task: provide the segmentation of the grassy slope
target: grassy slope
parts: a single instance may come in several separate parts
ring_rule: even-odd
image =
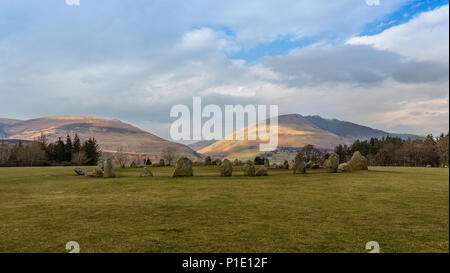
[[[368,172],[349,173],[345,174],[315,173],[294,176],[287,170],[270,170],[271,176],[254,178],[240,176],[242,171],[235,171],[233,178],[220,178],[215,167],[195,167],[195,177],[174,179],[166,176],[171,172],[171,167],[151,168],[156,177],[138,178],[139,169],[117,170],[119,178],[107,180],[75,176],[71,167],[52,167],[48,168],[0,168],[0,252],[65,252],[65,242],[74,240],[79,242],[82,252],[365,252],[365,243],[374,240],[380,242],[381,252],[449,252],[449,169],[405,168],[373,168]]]

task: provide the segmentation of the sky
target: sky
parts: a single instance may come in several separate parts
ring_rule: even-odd
[[[135,1],[115,0],[1,0],[0,5],[0,118],[24,119],[61,115],[88,115],[118,119],[132,124],[164,138],[170,138],[170,108],[177,104],[192,105],[192,96],[201,96],[204,104],[253,104],[278,104],[280,114],[296,113],[345,120],[391,132],[435,135],[449,131],[449,1],[373,0],[307,1],[267,1],[255,0],[239,1],[173,0]]]

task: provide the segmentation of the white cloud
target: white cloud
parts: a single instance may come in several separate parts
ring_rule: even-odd
[[[370,6],[379,6],[380,4],[380,0],[365,0],[366,4]]]
[[[73,6],[79,6],[80,4],[80,0],[65,0],[66,4],[66,5]]]
[[[449,57],[449,5],[446,5],[431,11],[421,13],[407,23],[390,28],[377,35],[356,37],[351,39],[346,43],[357,45],[371,45],[379,49],[391,51],[415,60],[439,61],[438,62],[448,63]]]
[[[177,6],[170,1],[154,1],[130,12],[131,3],[111,1],[111,11],[119,5],[123,14],[131,14],[132,19],[118,16],[117,12],[108,15],[109,9],[102,11],[101,20],[92,22],[89,14],[79,18],[72,13],[66,21],[74,31],[67,32],[67,24],[56,24],[50,19],[48,25],[39,24],[44,16],[37,16],[29,30],[25,28],[0,41],[0,77],[0,116],[18,118],[68,114],[85,114],[116,118],[136,124],[163,137],[168,137],[169,110],[172,105],[181,103],[191,105],[193,96],[202,95],[204,104],[279,104],[281,114],[297,112],[303,114],[314,114],[351,121],[382,129],[415,133],[438,133],[448,129],[448,77],[442,77],[442,63],[436,67],[432,61],[445,59],[444,50],[448,51],[448,5],[446,26],[442,26],[445,19],[441,11],[434,17],[421,15],[396,30],[387,30],[379,35],[352,39],[348,46],[337,46],[328,39],[308,48],[299,48],[287,56],[282,56],[276,66],[263,61],[253,63],[227,58],[229,53],[247,46],[289,35],[300,37],[330,31],[345,41],[351,33],[358,33],[363,25],[385,15],[404,2],[391,0],[374,9],[361,0],[343,0],[330,5],[328,1],[285,1],[269,4],[259,1],[218,1],[203,7],[197,2]],[[98,15],[95,9],[87,9],[95,19]],[[163,11],[171,10],[171,21]],[[89,5],[98,5],[97,1],[91,1]],[[410,39],[403,43],[402,36]],[[417,75],[424,67],[426,72]]]

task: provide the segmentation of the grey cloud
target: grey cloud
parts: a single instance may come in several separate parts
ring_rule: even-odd
[[[344,45],[344,46],[329,48],[306,48],[286,56],[270,57],[263,58],[263,63],[271,68],[278,73],[285,76],[283,80],[290,86],[302,86],[306,85],[330,82],[341,83],[345,82],[364,85],[380,83],[390,77],[399,82],[406,83],[420,83],[437,81],[443,79],[448,79],[448,75],[449,71],[448,64],[429,62],[423,61],[423,62],[408,60],[395,53],[376,49],[370,46],[366,46]]]

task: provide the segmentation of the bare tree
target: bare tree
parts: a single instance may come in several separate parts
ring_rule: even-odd
[[[5,163],[8,161],[8,157],[9,151],[8,146],[6,144],[5,140],[2,138],[0,141],[0,164]]]
[[[40,144],[37,142],[33,142],[20,148],[18,152],[18,160],[23,163],[22,164],[31,166],[35,165],[38,161],[46,159],[46,155]]]
[[[83,165],[87,162],[87,158],[88,160],[86,153],[84,151],[80,151],[75,153],[72,155],[72,163],[79,166]]]
[[[125,152],[126,152],[126,148],[123,146],[119,146],[117,150],[117,151],[114,156],[116,160],[121,167],[124,167],[127,162],[128,158]]]
[[[162,157],[164,160],[166,165],[172,165],[172,164],[176,157],[176,153],[174,148],[169,146],[163,152]]]

